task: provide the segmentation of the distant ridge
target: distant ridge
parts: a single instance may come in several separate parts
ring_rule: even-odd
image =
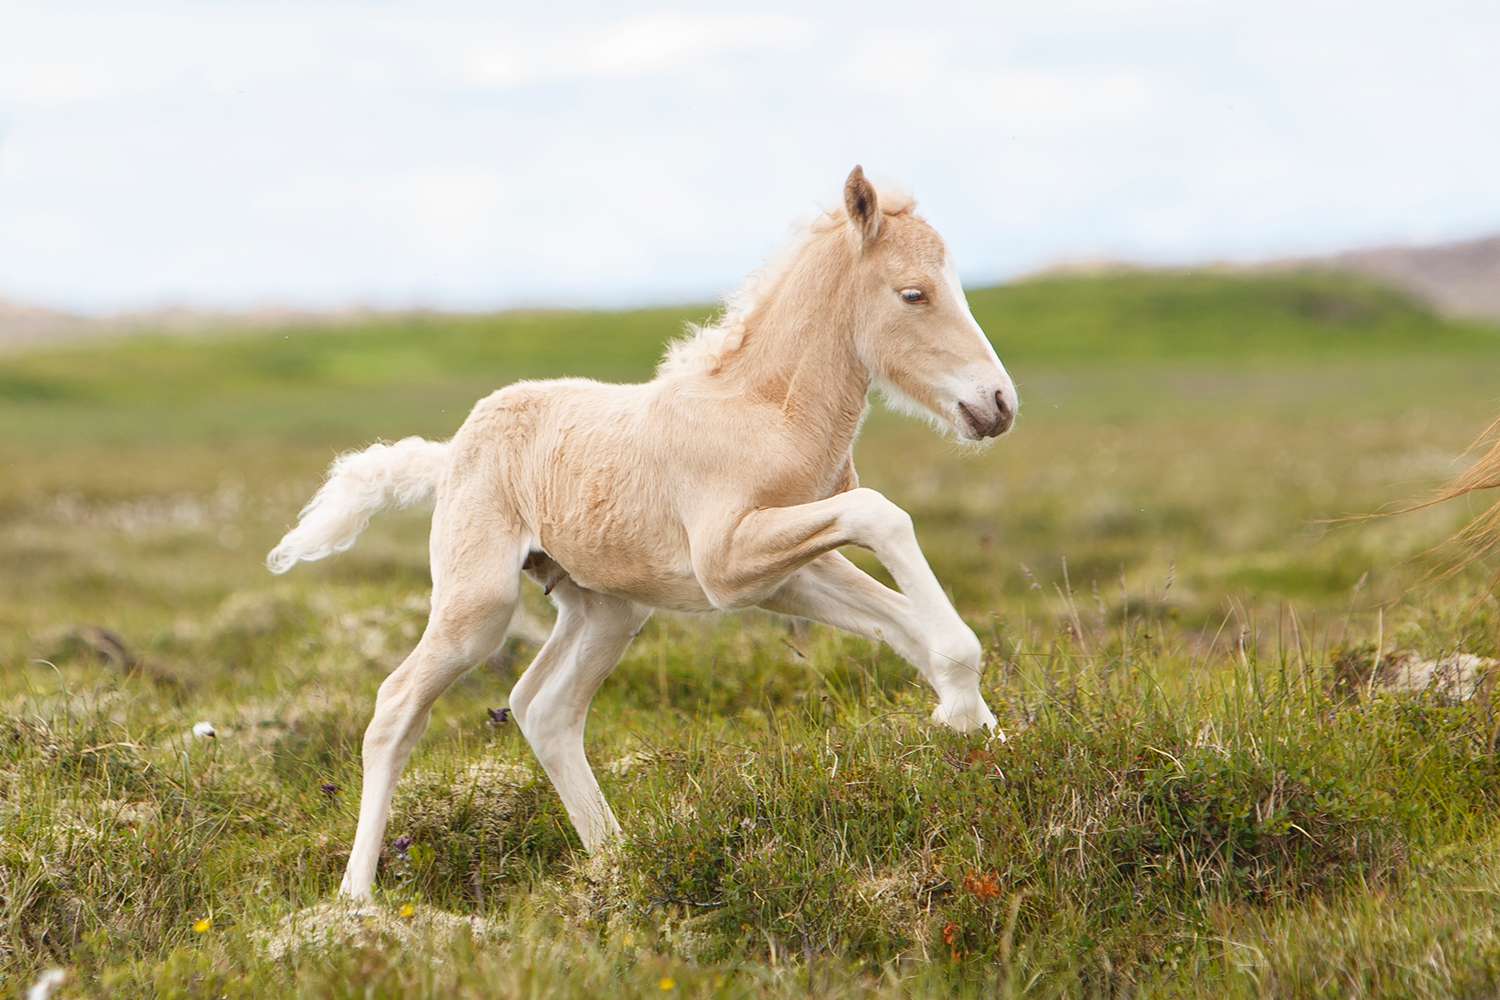
[[[1114,275],[1135,273],[1208,271],[1253,273],[1269,271],[1328,270],[1358,274],[1409,293],[1445,315],[1500,322],[1500,234],[1474,239],[1430,245],[1394,245],[1352,250],[1326,255],[1288,258],[1255,263],[1214,263],[1177,267],[1164,267],[1106,258],[1082,258],[1058,263],[1025,276],[1021,281],[1052,277]],[[235,311],[170,308],[92,317],[0,299],[0,350],[30,348],[84,338],[146,331],[193,334],[297,326],[334,326],[381,317],[443,315],[442,311],[353,308],[319,310],[268,308]]]
[[[1319,268],[1355,273],[1395,286],[1427,302],[1439,311],[1454,316],[1500,320],[1500,234],[1477,239],[1424,246],[1390,246],[1350,251],[1321,257],[1296,258],[1272,263],[1270,267],[1295,269]]]
[[[0,346],[39,344],[50,340],[73,335],[72,332],[89,323],[87,319],[64,312],[31,306],[0,299]]]
[[[288,327],[330,327],[381,317],[433,315],[423,310],[381,310],[361,308],[314,310],[270,307],[240,310],[220,310],[173,307],[100,316],[88,316],[0,299],[0,350],[33,348],[94,337],[139,333],[198,334],[227,333]]]
[[[1105,276],[1158,271],[1186,272],[1205,271],[1253,273],[1267,271],[1334,271],[1359,275],[1396,288],[1418,298],[1437,311],[1450,316],[1500,321],[1500,234],[1475,239],[1427,245],[1393,245],[1352,250],[1331,254],[1280,259],[1253,263],[1215,263],[1170,267],[1106,258],[1081,258],[1060,262],[1026,276],[1030,278]]]

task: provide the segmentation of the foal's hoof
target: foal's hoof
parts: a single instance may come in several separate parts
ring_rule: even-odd
[[[941,704],[932,712],[932,720],[960,732],[969,732],[982,728],[1004,741],[1006,736],[998,729],[997,719],[981,699],[975,698]]]
[[[336,897],[339,902],[344,905],[357,908],[370,904],[373,899],[373,887],[368,887],[362,890],[354,889],[346,879],[340,886]]]

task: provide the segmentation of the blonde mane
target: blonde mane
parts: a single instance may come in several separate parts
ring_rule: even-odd
[[[749,319],[802,259],[809,245],[816,237],[844,226],[849,221],[845,208],[839,207],[821,212],[809,222],[796,226],[790,239],[759,268],[751,273],[740,286],[725,297],[720,315],[704,324],[687,322],[684,336],[669,343],[656,372],[658,378],[712,372],[743,343]],[[901,189],[880,188],[877,192],[882,213],[891,216],[909,214],[915,210],[915,198]]]

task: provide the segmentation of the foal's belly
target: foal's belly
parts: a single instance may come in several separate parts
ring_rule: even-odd
[[[541,531],[541,546],[578,586],[654,607],[685,611],[707,611],[713,608],[693,572],[686,545],[664,552],[659,545],[643,545],[633,532],[612,538],[589,532],[586,538],[567,531]]]
[[[570,574],[579,585],[589,589],[630,600],[646,606],[680,611],[701,612],[713,610],[713,606],[692,573],[665,575],[599,574],[586,572],[582,575]]]

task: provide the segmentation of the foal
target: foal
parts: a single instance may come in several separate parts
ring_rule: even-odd
[[[1015,387],[971,313],[943,242],[906,199],[880,197],[856,165],[844,186],[844,207],[815,221],[788,254],[729,301],[723,318],[672,347],[651,383],[621,386],[579,379],[516,383],[481,400],[450,442],[409,439],[343,456],[267,562],[273,573],[347,549],[377,509],[435,499],[430,545],[432,613],[418,645],[381,686],[363,745],[364,775],[358,829],[340,892],[358,900],[371,892],[395,783],[440,694],[503,640],[525,570],[545,586],[559,609],[555,629],[510,693],[510,710],[559,794],[586,849],[594,850],[620,832],[583,752],[584,721],[592,698],[654,608],[699,611],[760,607],[825,623],[890,644],[937,692],[934,720],[961,730],[996,725],[980,693],[981,646],[950,603],[917,544],[910,516],[877,491],[859,487],[851,453],[873,385],[967,441],[998,437],[1011,427],[1018,405]],[[901,591],[891,591],[835,551],[846,544],[867,547],[888,568]]]

